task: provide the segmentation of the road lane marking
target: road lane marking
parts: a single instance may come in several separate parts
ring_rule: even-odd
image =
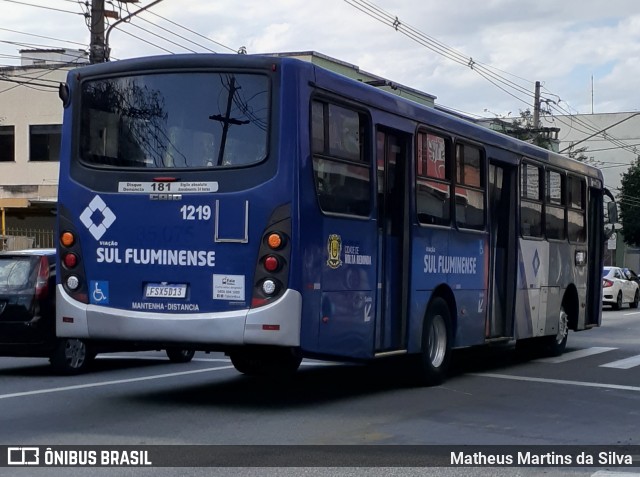
[[[469,373],[473,376],[523,381],[536,382],[554,384],[560,384],[578,386],[622,390],[640,392],[640,387],[636,386],[621,385],[600,383],[585,382],[553,379],[531,377],[507,375],[492,373]]]
[[[611,347],[593,347],[585,349],[569,352],[557,357],[552,357],[537,359],[533,362],[552,363],[560,363],[589,356],[606,352],[618,349],[617,348]]]
[[[20,397],[58,392],[105,386],[160,379],[171,377],[182,376],[193,374],[218,371],[229,369],[233,369],[233,366],[220,366],[222,367],[206,368],[202,369],[178,372],[147,376],[142,377],[125,379],[91,383],[53,388],[42,389],[38,390],[6,394],[0,395],[0,399],[7,399],[16,397]]]
[[[640,473],[624,471],[598,471],[591,475],[591,477],[640,477]],[[635,463],[638,459],[634,456],[633,459]]]
[[[628,312],[630,313],[625,313],[622,315],[627,316],[636,315],[640,314],[640,312]]]
[[[622,369],[629,369],[636,366],[640,365],[640,355],[629,357],[630,358],[623,359],[600,365],[600,367]]]
[[[169,361],[167,357],[136,355],[138,356],[130,355],[113,355],[100,355],[96,358],[97,360],[104,359],[129,359],[150,360]],[[301,366],[327,366],[345,364],[341,362],[328,362],[304,359],[301,363]],[[223,362],[230,363],[230,358],[194,358],[190,361],[197,362]]]
[[[128,359],[151,360],[155,360],[164,361],[168,363],[170,361],[168,357],[154,356],[150,356],[116,355],[99,355],[95,360],[108,359],[118,359],[123,360]],[[226,358],[194,358],[190,361],[209,362],[230,362],[230,359]]]

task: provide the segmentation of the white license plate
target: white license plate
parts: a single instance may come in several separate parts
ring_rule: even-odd
[[[147,284],[145,290],[145,298],[185,298],[186,296],[187,284]]]

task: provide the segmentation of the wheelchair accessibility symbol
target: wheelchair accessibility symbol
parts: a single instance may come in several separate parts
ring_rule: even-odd
[[[91,304],[109,304],[109,285],[108,281],[90,281],[90,285],[89,296]]]

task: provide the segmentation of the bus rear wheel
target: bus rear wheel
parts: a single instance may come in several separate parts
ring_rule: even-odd
[[[171,348],[167,348],[166,353],[169,359],[173,363],[186,363],[190,362],[193,358],[196,351],[191,349]]]
[[[420,373],[419,377],[422,384],[427,386],[440,385],[446,378],[451,355],[451,320],[449,308],[445,300],[441,298],[436,298],[429,306],[424,320],[422,338],[422,352],[419,363]]]
[[[229,355],[231,362],[237,371],[243,374],[251,376],[286,376],[294,374],[300,366],[302,359],[293,349],[283,348],[285,349],[265,350],[245,350],[230,352]]]

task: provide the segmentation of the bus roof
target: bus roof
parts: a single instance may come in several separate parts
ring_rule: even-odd
[[[560,168],[597,179],[603,183],[603,174],[598,168],[479,125],[470,118],[466,119],[410,100],[353,79],[298,58],[260,55],[218,54],[181,54],[143,57],[85,66],[72,70],[68,76],[80,80],[82,76],[121,73],[177,67],[184,68],[195,68],[218,67],[269,69],[283,65],[306,70],[315,78],[314,84],[323,89],[426,125],[447,131],[461,137],[477,141],[497,149],[494,153],[504,150]]]

